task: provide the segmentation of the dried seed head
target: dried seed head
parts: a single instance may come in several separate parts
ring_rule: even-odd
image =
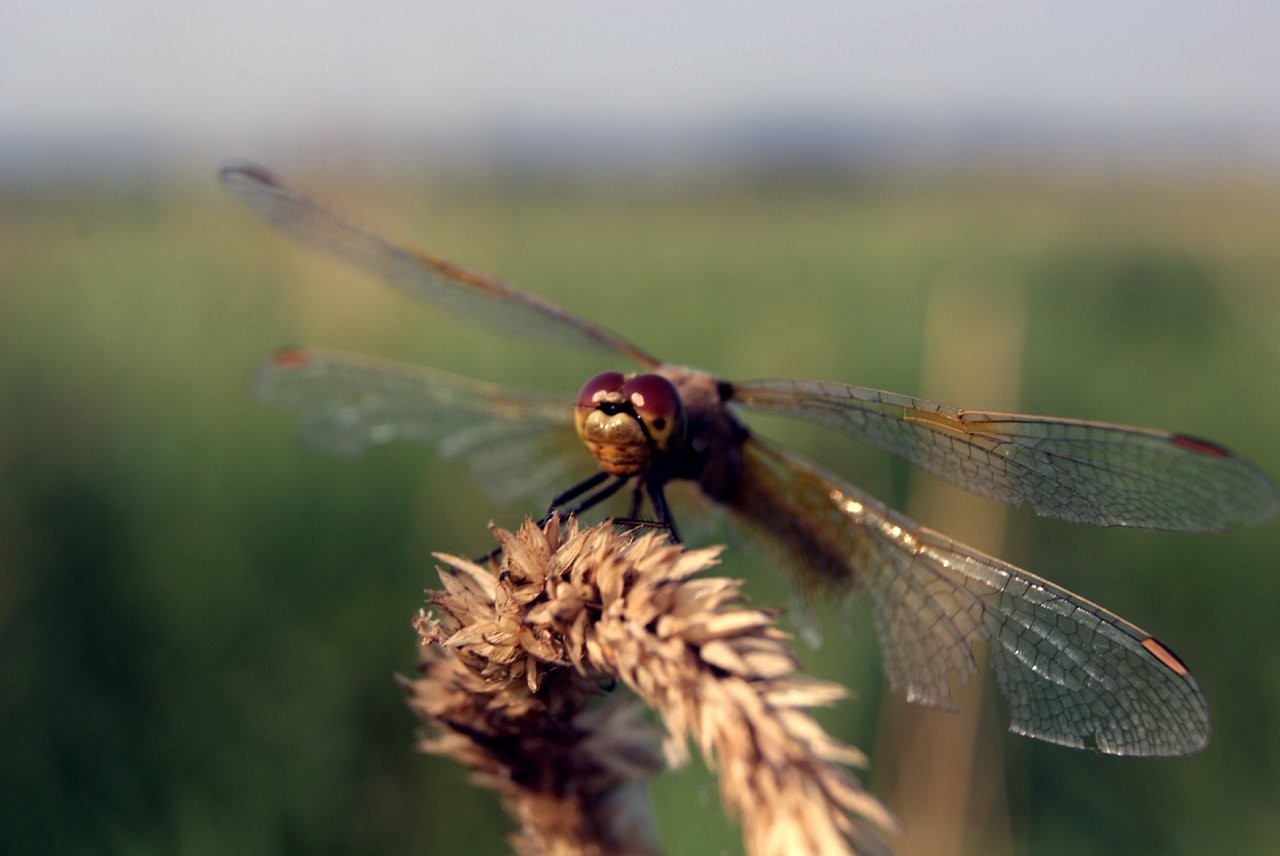
[[[738,580],[693,577],[718,563],[719,548],[685,551],[656,533],[619,535],[609,523],[585,530],[553,519],[543,530],[527,522],[517,534],[495,529],[503,560],[489,567],[438,553],[443,590],[428,595],[430,608],[414,621],[424,645],[421,679],[408,683],[411,706],[433,729],[425,750],[451,755],[472,769],[478,781],[496,790],[523,828],[514,841],[521,852],[657,853],[646,798],[634,784],[661,769],[657,730],[645,725],[634,702],[612,702],[587,708],[602,686],[621,681],[660,716],[667,730],[664,753],[671,764],[684,762],[690,737],[719,776],[723,801],[742,824],[749,853],[881,853],[896,827],[891,817],[843,768],[864,763],[862,754],[826,735],[805,709],[831,703],[843,695],[841,687],[797,675],[797,663],[771,612],[741,605]]]

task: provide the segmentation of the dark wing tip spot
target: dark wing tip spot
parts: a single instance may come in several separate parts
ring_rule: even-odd
[[[297,347],[282,348],[271,355],[270,362],[273,368],[281,370],[290,371],[302,369],[311,363],[311,355],[305,348]]]
[[[231,184],[244,178],[258,183],[275,186],[279,186],[279,181],[271,171],[257,164],[247,161],[232,161],[223,165],[219,172],[220,180],[225,184]]]
[[[1225,458],[1230,457],[1230,452],[1223,447],[1213,442],[1188,435],[1180,434],[1171,435],[1170,441],[1174,445],[1192,452],[1213,457]]]
[[[1159,660],[1162,664],[1181,677],[1186,677],[1190,675],[1190,671],[1185,664],[1175,653],[1151,635],[1141,641],[1141,646]]]

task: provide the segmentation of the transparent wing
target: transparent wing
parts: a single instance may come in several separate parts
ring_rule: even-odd
[[[605,350],[651,368],[659,361],[617,335],[581,319],[551,303],[494,278],[479,274],[391,239],[338,209],[286,186],[270,171],[250,163],[227,166],[221,172],[221,182],[257,216],[295,240],[327,253],[352,266],[367,271],[408,292],[461,317],[510,333],[570,345]]]
[[[911,396],[831,382],[795,380],[760,380],[733,385],[733,400],[749,408],[792,416],[819,424],[900,455],[930,472],[972,492],[1013,505],[1030,503],[1038,513],[1074,522],[1185,531],[1218,531],[1231,522],[1260,522],[1273,516],[1280,507],[1276,486],[1253,465],[1214,443],[1175,433],[1089,421],[959,409]]]
[[[592,461],[574,434],[570,397],[540,392],[514,390],[415,366],[330,350],[293,348],[277,352],[261,364],[252,383],[257,396],[298,415],[303,441],[330,453],[349,457],[359,455],[371,445],[403,440],[434,445],[447,457],[463,456],[471,465],[480,484],[502,502],[532,496],[544,502],[576,473],[591,469]]]
[[[950,680],[966,680],[976,669],[973,644],[988,641],[990,663],[1009,706],[1012,731],[1049,742],[1122,755],[1183,755],[1205,747],[1211,727],[1206,701],[1184,664],[1154,637],[1116,615],[1048,581],[926,529],[855,488],[823,474],[801,459],[751,440],[746,446],[741,490],[731,505],[740,518],[778,547],[810,591],[852,589],[870,596],[890,684],[914,702],[937,707],[951,707]]]

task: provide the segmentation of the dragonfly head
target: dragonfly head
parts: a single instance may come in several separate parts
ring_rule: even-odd
[[[604,372],[588,380],[579,393],[575,405],[575,424],[580,437],[602,469],[614,475],[631,475],[643,471],[652,460],[678,448],[684,437],[685,423],[683,403],[674,385],[664,377],[654,374],[641,374],[629,377],[617,372]]]

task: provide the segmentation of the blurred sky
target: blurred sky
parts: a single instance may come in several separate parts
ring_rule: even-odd
[[[861,126],[929,136],[1005,135],[1043,142],[1059,137],[1102,145],[1214,149],[1280,163],[1280,4],[1263,0],[1035,3],[1026,0],[772,3],[743,0],[501,3],[365,0],[360,3],[166,2],[154,0],[7,1],[0,39],[0,168],[52,158],[112,158],[122,149],[164,154],[248,153],[328,138],[414,144],[426,141],[464,149],[523,138],[555,144],[594,132],[650,144],[709,134],[787,127],[839,137]]]

